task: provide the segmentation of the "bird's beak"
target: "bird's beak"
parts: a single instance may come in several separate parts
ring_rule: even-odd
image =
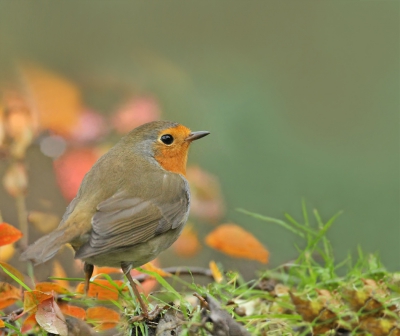
[[[184,140],[187,141],[191,142],[193,141],[204,137],[211,133],[207,131],[198,131],[196,132],[191,132],[187,138]]]

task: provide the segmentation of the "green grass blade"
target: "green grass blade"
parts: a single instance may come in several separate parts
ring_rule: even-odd
[[[277,224],[298,235],[303,238],[304,238],[304,233],[295,229],[295,228],[290,225],[284,221],[269,217],[261,215],[256,213],[250,212],[244,209],[238,207],[237,211],[248,215],[254,218],[262,220],[262,221],[269,222]]]
[[[31,288],[26,285],[26,284],[13,274],[9,271],[2,265],[0,263],[0,266],[4,272],[8,275],[15,281],[27,290],[29,291],[33,290]]]

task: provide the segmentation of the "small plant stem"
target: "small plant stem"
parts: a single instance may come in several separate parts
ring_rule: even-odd
[[[23,251],[27,248],[28,244],[28,229],[27,212],[25,200],[25,196],[20,195],[15,197],[17,210],[19,225],[19,227],[23,235],[20,241],[21,252],[22,251]]]

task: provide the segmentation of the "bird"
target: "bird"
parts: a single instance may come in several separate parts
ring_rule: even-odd
[[[188,218],[190,203],[190,191],[188,182],[185,177],[188,152],[191,143],[210,134],[207,130],[194,132],[181,124],[169,121],[154,121],[139,126],[120,139],[115,146],[102,156],[98,160],[84,177],[76,196],[67,207],[59,225],[55,230],[44,236],[28,247],[21,255],[21,260],[31,261],[34,265],[46,262],[53,257],[64,244],[70,244],[75,251],[75,259],[80,259],[84,262],[85,284],[85,294],[88,290],[94,266],[120,267],[127,278],[139,303],[144,318],[149,319],[148,308],[141,297],[130,273],[131,268],[139,267],[156,258],[158,254],[170,247],[178,238]]]

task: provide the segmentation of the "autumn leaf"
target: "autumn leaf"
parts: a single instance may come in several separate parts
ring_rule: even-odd
[[[37,311],[35,315],[37,323],[46,331],[50,333],[56,334],[62,336],[67,336],[68,334],[67,324],[66,323],[65,318],[53,297],[51,297],[42,301],[37,307]]]
[[[173,244],[173,248],[176,254],[180,256],[189,258],[195,256],[199,252],[201,248],[199,240],[197,234],[193,228],[193,225],[187,224],[184,228],[180,236],[177,241]]]
[[[111,284],[108,280],[101,279],[97,279],[90,284],[88,294],[87,292],[88,297],[92,297],[96,298],[100,300],[118,300],[119,293],[117,288]],[[77,287],[76,292],[84,294],[84,284],[80,283]],[[116,280],[114,282],[118,285],[119,289],[124,283],[120,280]],[[129,289],[126,287],[121,290],[127,291]]]
[[[24,313],[29,312],[36,312],[37,310],[38,305],[45,300],[52,298],[53,298],[53,295],[41,292],[41,291],[34,290],[32,291],[25,291],[24,294],[24,302],[23,306],[24,310]]]
[[[58,278],[66,278],[67,276],[67,275],[64,269],[59,261],[55,260],[53,264],[53,274],[52,272],[53,277]],[[67,287],[69,286],[69,282],[66,280],[54,279],[53,281],[59,285],[63,287]]]
[[[10,259],[11,259],[15,252],[15,248],[13,244],[7,244],[9,245],[0,246],[0,261],[7,261]]]
[[[0,246],[11,244],[14,242],[18,241],[22,236],[22,232],[13,226],[4,222],[0,224]]]
[[[21,327],[21,333],[23,334],[27,333],[33,329],[34,327],[38,325],[35,316],[35,314],[31,314],[33,315],[29,315],[24,321]]]
[[[41,282],[43,283],[38,283],[35,288],[35,290],[47,293],[55,292],[59,294],[66,294],[70,293],[67,289],[63,287],[56,283],[48,282]]]
[[[93,276],[100,274],[115,274],[122,273],[122,272],[121,268],[109,267],[95,267],[94,269]]]
[[[68,304],[64,302],[60,302],[59,305],[60,308],[63,314],[66,315],[72,316],[77,318],[83,320],[86,318],[86,311],[82,308],[77,306],[71,305]]]
[[[16,301],[21,299],[21,290],[5,282],[0,282],[0,309],[2,309],[11,305],[15,303]]]
[[[148,271],[154,272],[158,274],[163,277],[170,277],[171,275],[170,273],[166,272],[160,268],[156,266],[151,262],[149,262],[142,266],[142,268]]]
[[[5,326],[4,321],[2,320],[0,320],[0,328],[4,328]]]
[[[57,215],[38,211],[31,211],[28,216],[28,218],[29,222],[33,224],[39,231],[46,234],[52,231],[57,227],[60,222],[60,218]]]
[[[229,223],[221,225],[209,234],[206,238],[206,243],[211,247],[227,254],[233,257],[247,258],[248,259],[257,260],[263,263],[267,263],[268,261],[269,253],[263,245],[251,234],[236,224]]]
[[[79,114],[81,110],[81,100],[80,93],[77,87],[71,82],[58,74],[43,68],[37,65],[29,64],[21,64],[20,69],[26,85],[26,89],[35,108],[38,113],[39,122],[42,129],[50,129],[62,135],[68,135],[73,127],[77,124]]]
[[[1,262],[0,260],[0,265],[5,269],[12,274],[17,278],[23,282],[24,282],[24,277],[22,273],[17,270],[17,269],[5,262]]]
[[[209,266],[210,269],[214,279],[217,283],[221,283],[222,282],[224,278],[220,270],[215,262],[216,261],[210,261]]]
[[[289,292],[292,301],[295,307],[296,312],[300,314],[303,318],[305,321],[310,322],[314,321],[318,316],[323,307],[321,303],[317,301],[305,300]]]
[[[97,325],[95,329],[98,331],[114,328],[116,326],[120,319],[120,315],[115,311],[105,307],[95,307],[87,309],[87,320]]]

